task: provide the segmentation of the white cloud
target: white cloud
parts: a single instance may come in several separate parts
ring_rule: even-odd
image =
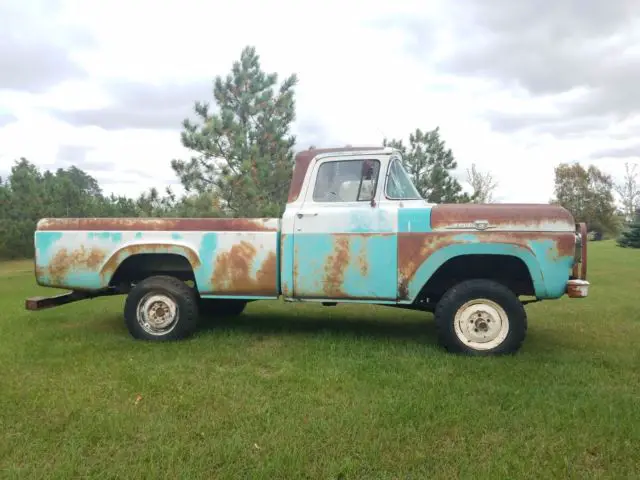
[[[554,166],[563,161],[587,161],[593,152],[617,146],[616,134],[621,138],[638,131],[639,124],[632,118],[611,125],[608,130],[596,134],[561,137],[539,132],[497,132],[487,119],[492,111],[526,116],[557,114],[558,102],[575,99],[582,91],[534,97],[521,88],[507,88],[494,80],[455,76],[436,70],[436,61],[446,57],[463,42],[449,1],[348,2],[332,0],[315,4],[282,0],[265,2],[243,0],[234,2],[189,0],[154,2],[147,0],[129,1],[67,0],[58,18],[59,25],[77,25],[92,33],[93,41],[89,49],[80,45],[71,57],[79,61],[89,74],[86,78],[66,81],[39,95],[0,90],[0,107],[18,120],[0,129],[0,170],[7,170],[7,160],[24,156],[44,167],[56,166],[59,148],[64,145],[86,145],[86,170],[97,177],[106,191],[134,195],[152,186],[160,187],[177,182],[168,162],[173,158],[189,156],[180,144],[178,123],[175,130],[132,130],[108,131],[95,127],[74,127],[47,114],[47,110],[89,110],[109,107],[114,101],[103,86],[114,80],[159,85],[170,83],[210,81],[215,75],[227,73],[245,45],[255,44],[265,70],[278,72],[282,77],[295,72],[299,77],[296,98],[299,129],[314,127],[321,133],[307,135],[334,144],[378,144],[386,137],[405,137],[415,128],[429,129],[440,125],[442,134],[458,160],[461,175],[473,161],[483,170],[491,170],[500,184],[496,195],[501,201],[546,202],[552,194]],[[413,18],[424,29],[408,31],[387,21],[393,17]],[[596,164],[617,176],[622,176],[623,164],[610,159]]]

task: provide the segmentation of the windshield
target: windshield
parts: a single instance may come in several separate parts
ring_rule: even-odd
[[[391,199],[401,200],[420,199],[422,198],[413,184],[410,178],[399,159],[396,158],[392,160],[386,185],[386,196]]]

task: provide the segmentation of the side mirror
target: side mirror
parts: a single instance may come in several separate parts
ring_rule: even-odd
[[[362,180],[371,180],[373,176],[374,171],[374,167],[371,161],[369,160],[364,160],[362,166],[362,173],[361,171]]]
[[[366,188],[367,192],[370,196],[369,200],[372,207],[375,207],[375,175],[376,171],[374,162],[370,160],[364,160],[362,164],[360,185],[358,197],[360,197],[363,192],[364,183],[368,184]]]

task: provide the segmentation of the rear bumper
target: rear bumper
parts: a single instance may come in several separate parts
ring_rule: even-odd
[[[117,289],[105,289],[104,290],[92,291],[72,291],[52,296],[46,297],[40,296],[27,298],[25,301],[25,309],[35,311],[59,306],[75,302],[82,300],[95,298],[103,296],[116,295],[120,293]]]

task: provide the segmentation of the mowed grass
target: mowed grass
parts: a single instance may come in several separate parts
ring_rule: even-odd
[[[370,478],[636,478],[640,473],[640,251],[619,249],[612,242],[590,243],[591,298],[581,300],[562,299],[528,306],[529,332],[521,353],[511,357],[478,359],[452,356],[437,346],[432,315],[381,307],[348,305],[332,307],[274,302],[253,302],[241,317],[210,324],[190,340],[168,345],[132,341],[122,322],[123,297],[97,299],[39,312],[24,311],[24,297],[55,292],[36,286],[29,261],[0,265],[0,477],[5,478],[69,478],[92,475],[101,478]]]

